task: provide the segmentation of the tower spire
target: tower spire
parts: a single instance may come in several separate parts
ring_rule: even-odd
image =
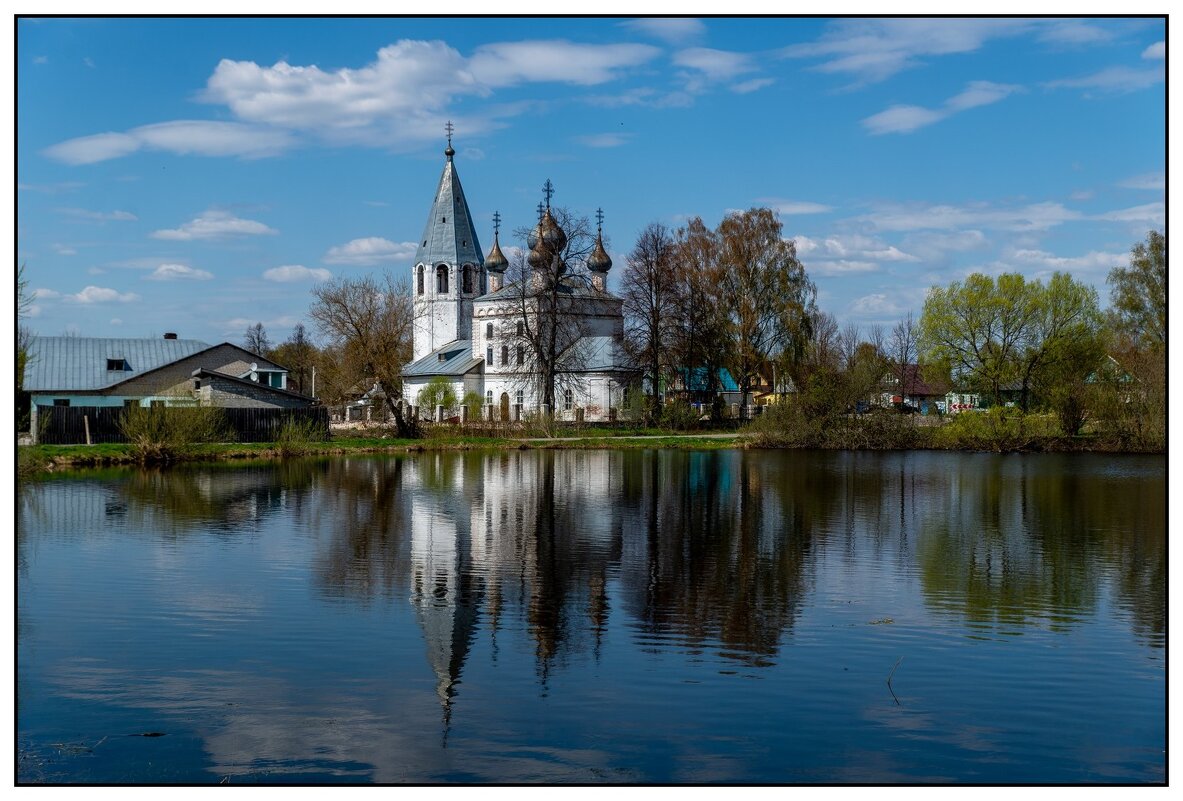
[[[452,146],[452,137],[454,129],[453,123],[449,120],[445,124],[445,129],[447,136],[447,147],[444,154],[451,160],[455,153],[455,152]]]

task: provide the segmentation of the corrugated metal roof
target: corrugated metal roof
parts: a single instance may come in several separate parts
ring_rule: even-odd
[[[444,168],[433,204],[416,252],[415,262],[431,266],[439,263],[483,265],[483,256],[459,178],[450,155]]]
[[[28,392],[99,390],[210,348],[209,344],[195,340],[171,339],[125,339],[70,337],[39,337],[33,338],[30,343],[23,387]],[[108,360],[124,360],[127,370],[107,370]]]
[[[407,366],[402,373],[407,377],[446,375],[463,375],[482,363],[482,359],[472,356],[472,340],[456,340],[435,350]]]

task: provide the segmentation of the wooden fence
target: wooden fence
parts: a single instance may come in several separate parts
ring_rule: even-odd
[[[122,443],[128,441],[119,428],[125,409],[121,407],[43,406],[38,408],[38,442],[42,444],[86,444],[88,428],[91,443]],[[300,409],[263,408],[222,408],[227,426],[235,441],[246,443],[274,441],[282,426],[289,420],[299,422],[311,421],[328,439],[329,433],[329,416],[327,407],[311,407]],[[149,408],[150,413],[157,411]]]

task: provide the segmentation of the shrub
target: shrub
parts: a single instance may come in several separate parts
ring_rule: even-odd
[[[436,407],[443,405],[445,414],[449,414],[457,408],[457,400],[455,392],[450,382],[441,376],[432,379],[418,392],[417,403],[424,411],[425,415],[431,419],[434,419]]]
[[[224,414],[218,407],[178,406],[154,407],[132,406],[126,409],[120,423],[120,430],[127,439],[137,460],[144,464],[171,463],[191,456],[196,446],[203,443],[231,440]]]
[[[677,398],[661,408],[659,422],[665,427],[677,430],[687,430],[699,428],[699,415],[685,399]]]
[[[969,411],[954,415],[951,420],[933,433],[936,446],[953,449],[985,450],[1001,452],[1027,449],[1046,439],[1057,437],[1060,428],[1052,415],[1024,414],[1020,409],[997,406],[981,412]]]
[[[326,431],[315,420],[287,418],[284,422],[276,436],[275,444],[278,455],[283,458],[306,455],[314,449],[310,446],[315,442],[323,442],[326,438]]]

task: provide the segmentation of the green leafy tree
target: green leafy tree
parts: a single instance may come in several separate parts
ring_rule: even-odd
[[[1030,299],[1035,312],[1027,329],[1026,336],[1019,353],[1018,378],[1021,383],[1021,407],[1029,412],[1032,389],[1041,386],[1048,395],[1058,398],[1072,434],[1080,429],[1070,422],[1081,415],[1081,410],[1064,392],[1062,385],[1080,387],[1096,369],[1103,354],[1102,332],[1103,322],[1095,290],[1073,279],[1066,273],[1056,272],[1045,287],[1039,281],[1029,286]]]
[[[454,390],[449,381],[442,377],[434,377],[419,392],[417,398],[417,404],[428,412],[428,416],[433,415],[437,406],[443,406],[446,414],[457,408],[457,398]]]
[[[1157,351],[1165,349],[1167,333],[1167,284],[1166,237],[1160,232],[1150,230],[1145,243],[1139,243],[1132,248],[1130,263],[1127,268],[1117,267],[1109,272],[1108,281],[1111,288],[1111,303],[1117,331],[1129,338],[1140,348]]]

